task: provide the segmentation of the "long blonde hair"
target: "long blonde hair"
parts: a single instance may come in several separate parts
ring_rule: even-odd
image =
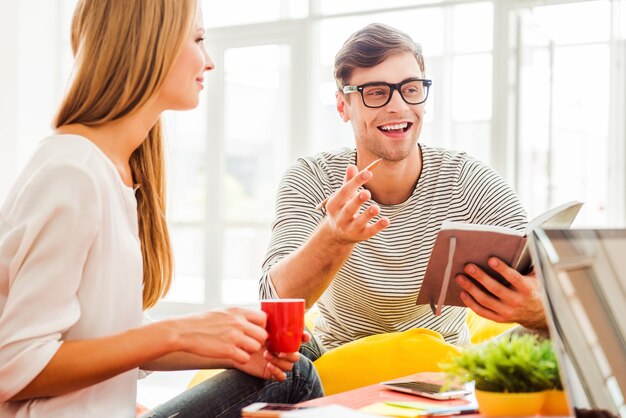
[[[192,28],[197,12],[197,0],[79,0],[73,19],[71,40],[75,61],[73,78],[53,124],[57,127],[74,123],[96,126],[118,119],[142,107],[154,97],[160,89]],[[134,182],[141,185],[137,192],[139,231],[143,260],[143,307],[150,308],[169,290],[173,272],[173,259],[166,218],[165,165],[161,124],[160,118],[141,145],[132,154],[130,164]]]

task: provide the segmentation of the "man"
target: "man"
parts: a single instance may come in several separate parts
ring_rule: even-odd
[[[276,214],[270,246],[263,268],[260,291],[262,297],[305,298],[308,307],[317,302],[320,312],[314,332],[324,346],[316,353],[307,353],[314,358],[323,351],[368,335],[425,327],[441,333],[447,342],[461,346],[470,344],[465,308],[445,306],[441,316],[435,318],[429,306],[416,306],[416,300],[437,232],[444,220],[499,225],[521,230],[526,226],[526,215],[515,193],[494,170],[463,153],[445,150],[418,143],[430,82],[426,79],[421,47],[403,32],[381,24],[372,24],[351,35],[335,58],[335,77],[339,90],[336,94],[337,109],[343,121],[352,123],[356,148],[299,159],[283,176],[277,199]],[[517,322],[531,328],[545,328],[542,306],[535,291],[537,286],[535,277],[523,277],[500,261],[492,267],[510,281],[510,289],[471,265],[465,271],[499,298],[490,296],[464,277],[456,278],[465,290],[464,303],[481,316],[501,322]],[[383,159],[373,172],[363,169],[377,159]],[[316,206],[328,196],[325,208],[316,211]]]

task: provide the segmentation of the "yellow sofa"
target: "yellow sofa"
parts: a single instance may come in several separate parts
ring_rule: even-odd
[[[459,353],[459,348],[445,342],[440,334],[426,329],[413,329],[408,331],[368,336],[329,351],[314,362],[321,379],[326,395],[330,395],[383,381],[424,371],[439,371],[438,363],[448,357]],[[477,344],[500,334],[516,324],[501,324],[482,318],[470,311],[467,318],[472,343]],[[199,383],[220,372],[220,370],[200,370],[190,382],[189,387]],[[307,325],[311,330],[316,312],[308,312],[307,317]]]

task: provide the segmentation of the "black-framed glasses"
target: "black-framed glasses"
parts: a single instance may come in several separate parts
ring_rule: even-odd
[[[356,86],[344,86],[342,90],[344,94],[354,93],[358,91],[361,95],[363,103],[366,107],[373,108],[379,108],[387,105],[390,101],[393,94],[394,90],[398,91],[401,97],[407,104],[416,105],[423,103],[427,100],[430,86],[432,85],[432,80],[428,79],[411,78],[396,84],[381,82],[372,82]]]

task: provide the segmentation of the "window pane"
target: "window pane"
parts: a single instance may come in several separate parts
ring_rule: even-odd
[[[489,163],[491,155],[490,149],[491,127],[491,122],[464,122],[454,124],[454,135],[452,148],[466,152],[473,157],[485,163]]]
[[[223,266],[222,301],[225,305],[238,304],[249,304],[258,302],[258,284],[261,273],[261,268],[269,242],[270,232],[269,228],[227,228],[224,233],[223,246]]]
[[[453,22],[452,26],[453,32],[453,43],[455,52],[467,52],[490,51],[492,48],[493,24],[492,26],[493,14],[493,4],[484,2],[486,3],[480,3],[457,6],[453,7]]]
[[[585,43],[608,40],[610,35],[610,5],[608,1],[591,1],[587,2],[538,7],[533,9],[533,20],[540,31],[544,33],[556,44],[564,44]]]
[[[466,121],[491,120],[492,82],[492,61],[491,54],[475,54],[473,55],[458,56],[453,59],[452,92],[452,116],[455,121]]]
[[[204,15],[204,20],[207,27],[211,28],[264,22],[275,21],[281,19],[305,17],[308,13],[308,0],[265,0],[261,1],[239,0],[231,0],[224,2],[214,2],[207,0],[202,0],[202,4]]]
[[[443,9],[437,8],[428,8],[424,9],[410,10],[400,12],[386,13],[346,18],[328,19],[322,20],[320,24],[320,57],[321,65],[326,65],[332,68],[334,64],[334,57],[345,41],[351,34],[369,24],[375,22],[384,23],[403,31],[410,35],[415,41],[421,44],[425,55],[440,55],[443,50],[443,30],[444,26]]]
[[[585,209],[577,221],[578,224],[602,225],[607,223],[608,180],[609,51],[608,44],[528,49],[522,69],[520,123],[520,192],[530,213],[538,213],[567,200],[577,199],[585,202]],[[594,74],[594,83],[587,82],[589,74]],[[585,57],[585,65],[581,65],[581,57]]]
[[[59,5],[61,19],[60,24],[62,39],[67,41],[68,45],[70,43],[70,39],[73,15],[76,7],[77,0],[62,0]]]
[[[450,144],[444,144],[444,135],[442,131],[442,124],[441,122],[444,111],[441,107],[443,103],[449,103],[449,99],[440,103],[439,98],[444,97],[442,88],[444,81],[441,69],[442,57],[425,57],[426,77],[433,80],[433,84],[431,85],[428,98],[425,104],[422,130],[418,139],[419,141],[436,146],[447,146]],[[446,124],[447,128],[451,124]]]
[[[553,188],[553,205],[576,196],[586,202],[586,214],[593,213],[594,222],[606,223],[608,195],[607,187],[608,169],[609,53],[607,44],[590,46],[558,48],[555,53],[554,86],[554,129],[552,158]],[[587,81],[589,74],[594,74],[595,81],[589,85]],[[587,63],[581,67],[581,57],[586,57]]]
[[[307,154],[314,154],[320,152],[346,147],[354,147],[354,141],[350,122],[344,123],[341,119],[336,109],[335,94],[337,88],[334,80],[321,83],[318,89],[318,99],[317,104],[313,111],[313,117],[315,122],[312,124],[313,134],[313,143],[308,145]]]
[[[626,0],[619,0],[621,1],[614,2],[614,6],[617,13],[617,24],[618,36],[622,39],[626,39]]]
[[[168,191],[169,218],[174,221],[189,222],[199,222],[205,219],[206,203],[206,161],[204,153],[198,153],[191,150],[180,150],[171,153],[170,157]]]
[[[531,48],[524,55],[526,60],[521,67],[520,109],[519,136],[519,148],[520,174],[518,184],[518,191],[529,214],[539,214],[550,207],[549,202],[548,154],[550,141],[550,98],[551,94],[550,75],[550,57],[548,48]]]
[[[321,0],[321,12],[324,14],[329,14],[346,13],[363,11],[405,6],[410,6],[422,4],[427,4],[439,2],[442,0],[387,0],[383,1],[377,0],[343,0],[339,1],[335,0]]]
[[[309,0],[286,0],[287,13],[286,13],[289,18],[297,19],[298,18],[304,18],[308,16],[309,8]]]
[[[270,221],[273,213],[275,192],[286,163],[291,124],[290,87],[290,47],[286,45],[266,45],[253,47],[227,49],[224,56],[225,76],[224,100],[225,128],[225,168],[222,201],[226,221]]]
[[[167,167],[168,179],[168,200],[169,220],[176,222],[200,222],[205,219],[207,190],[206,182],[207,178],[207,168],[206,145],[207,138],[206,115],[206,109],[207,97],[202,97],[198,108],[184,112],[165,112],[164,121],[166,136],[168,140],[167,154],[169,158]]]
[[[171,238],[175,260],[175,272],[172,286],[165,300],[172,302],[197,303],[203,303],[205,292],[204,264],[205,258],[205,242],[203,228],[199,226],[197,227],[175,226],[170,228]]]

